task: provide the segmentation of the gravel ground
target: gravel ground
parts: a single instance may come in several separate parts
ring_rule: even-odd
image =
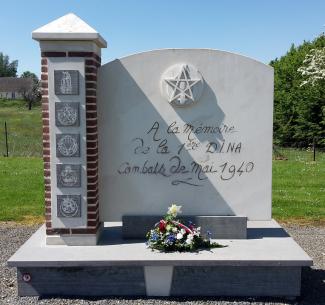
[[[104,304],[139,305],[173,305],[177,304],[188,305],[196,305],[200,304],[213,305],[219,304],[222,305],[262,305],[260,304],[277,305],[284,304],[325,305],[325,227],[291,226],[285,226],[286,229],[314,260],[314,267],[303,269],[302,280],[302,295],[299,299],[290,301],[285,299],[255,298],[153,298],[147,299],[131,298],[89,299],[72,299],[25,297],[21,298],[17,297],[16,277],[15,270],[6,266],[6,261],[19,247],[37,228],[36,226],[20,226],[9,223],[0,223],[0,259],[1,263],[0,268],[0,304],[16,305],[17,304],[56,304],[60,305],[73,304],[91,304],[100,305]]]

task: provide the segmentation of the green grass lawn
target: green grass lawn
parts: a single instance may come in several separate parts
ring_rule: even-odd
[[[42,155],[42,145],[41,110],[39,105],[29,111],[26,107],[26,103],[23,101],[0,100],[0,155],[3,156],[6,152],[4,129],[5,122],[7,122],[8,138],[9,156],[18,156],[33,157]]]
[[[14,220],[17,221],[33,221],[42,219],[43,211],[43,178],[42,159],[40,158],[42,154],[42,143],[41,110],[40,106],[36,106],[29,112],[24,101],[18,100],[6,100],[0,99],[0,221]],[[4,129],[5,120],[7,122],[8,136],[9,158],[1,158],[6,152]]]
[[[38,220],[42,217],[44,209],[44,202],[43,169],[42,158],[8,157],[10,158],[0,157],[0,221],[32,221]]]
[[[289,221],[321,223],[325,225],[325,153],[317,153],[316,158],[316,162],[312,162],[312,152],[308,151],[303,151],[291,149],[284,149],[283,154],[289,159],[284,161],[273,161],[273,217],[281,221]]]
[[[43,175],[41,155],[42,151],[41,128],[41,114],[40,107],[35,107],[32,111],[28,111],[24,103],[20,101],[0,101],[0,221],[18,221],[37,222],[42,221],[43,209]],[[273,217],[283,222],[297,222],[304,223],[325,224],[325,153],[317,153],[316,162],[312,162],[312,152],[307,150],[279,149],[276,151],[287,158],[287,160],[273,160]],[[8,123],[9,137],[9,158],[1,157],[5,152],[3,127],[5,119]],[[25,156],[34,156],[29,158]]]

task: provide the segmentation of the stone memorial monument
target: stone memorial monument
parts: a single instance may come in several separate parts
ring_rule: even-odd
[[[293,297],[300,295],[301,268],[312,264],[311,259],[271,217],[273,80],[273,71],[271,67],[246,57],[228,52],[205,49],[170,49],[145,52],[112,61],[101,66],[101,48],[106,48],[106,42],[99,33],[73,14],[68,14],[34,31],[31,36],[40,43],[41,53],[44,175],[45,191],[45,224],[10,258],[8,265],[17,267],[18,295],[95,295],[202,296],[221,295],[244,296],[280,296]],[[184,219],[192,220],[204,230],[212,230],[212,237],[228,247],[195,253],[164,253],[152,251],[146,247],[143,237],[173,202],[183,206]]]

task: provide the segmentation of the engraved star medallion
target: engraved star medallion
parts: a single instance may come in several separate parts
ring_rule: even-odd
[[[167,74],[163,79],[167,99],[169,103],[175,106],[186,106],[195,103],[201,95],[203,86],[202,78],[199,72],[193,67],[186,64],[171,67]],[[172,76],[176,74],[173,78]],[[172,77],[167,77],[170,75]]]

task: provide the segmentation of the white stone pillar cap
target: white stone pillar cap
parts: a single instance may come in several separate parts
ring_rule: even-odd
[[[97,44],[101,48],[106,48],[107,44],[106,40],[94,29],[73,13],[69,13],[39,28],[32,32],[32,39],[39,41],[92,41]]]

